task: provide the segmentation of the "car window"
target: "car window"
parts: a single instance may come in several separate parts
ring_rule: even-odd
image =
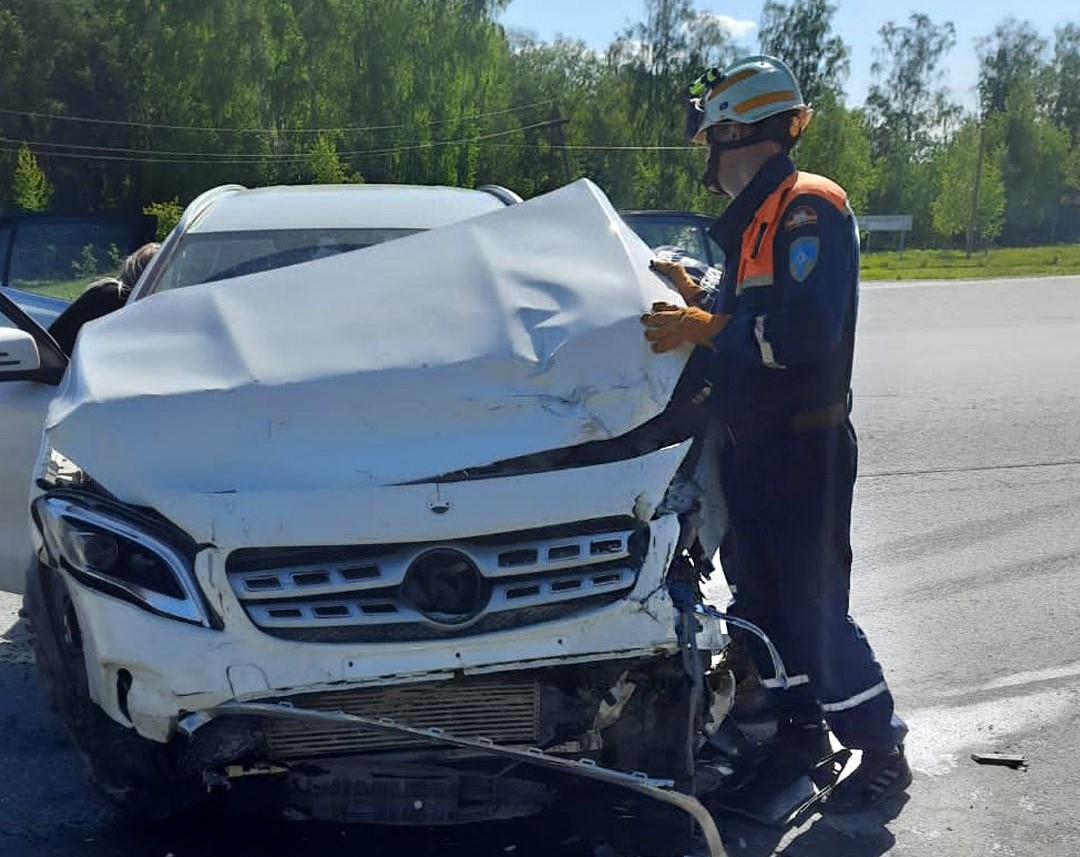
[[[10,243],[14,228],[10,223],[0,223],[0,276],[6,271],[7,264],[7,256],[10,247]],[[0,283],[1,286],[5,283]]]
[[[91,282],[103,276],[114,274],[127,254],[139,243],[142,236],[131,223],[90,218],[42,219],[28,218],[17,223],[16,239],[11,257],[6,286],[18,289],[70,300],[76,296]]]
[[[155,281],[149,285],[148,291],[158,291],[223,280],[281,268],[371,246],[415,233],[415,229],[293,229],[283,230],[189,233],[181,239],[175,251],[157,271]]]

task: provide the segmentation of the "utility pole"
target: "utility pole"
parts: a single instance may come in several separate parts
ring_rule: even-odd
[[[564,130],[564,126],[569,123],[570,119],[562,117],[557,102],[552,105],[551,126],[551,145],[561,152],[562,165],[564,170],[564,183],[570,183],[572,175],[568,151],[566,147],[566,140]]]
[[[966,238],[966,255],[969,259],[972,253],[977,216],[980,187],[985,144],[985,121],[979,125],[979,142],[976,167],[976,172],[973,190],[971,209]]]

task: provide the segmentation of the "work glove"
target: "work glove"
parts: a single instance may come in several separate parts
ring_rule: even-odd
[[[685,302],[689,304],[695,304],[702,290],[694,281],[683,266],[677,263],[653,259],[650,263],[650,269],[669,280],[679,293]]]
[[[656,353],[668,352],[687,344],[712,347],[712,339],[722,331],[730,319],[730,315],[720,314],[715,315],[695,307],[679,307],[663,302],[657,302],[652,305],[651,311],[642,316],[641,320],[646,329],[644,337],[652,343],[651,350]]]

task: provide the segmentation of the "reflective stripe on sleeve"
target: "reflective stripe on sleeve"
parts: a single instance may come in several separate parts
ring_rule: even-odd
[[[776,361],[772,346],[765,337],[764,331],[765,323],[765,315],[756,316],[754,333],[760,350],[763,363],[766,367],[776,369],[784,369],[786,367]]]
[[[744,278],[736,284],[736,296],[740,295],[747,289],[772,286],[774,282],[772,275],[758,275]]]
[[[805,673],[799,675],[789,676],[785,685],[778,678],[765,679],[761,681],[762,686],[766,688],[772,689],[784,687],[792,687],[809,684],[809,678]]]
[[[823,711],[828,712],[835,712],[844,711],[858,706],[887,691],[887,685],[884,680],[878,684],[868,689],[845,700],[833,703],[822,704]]]

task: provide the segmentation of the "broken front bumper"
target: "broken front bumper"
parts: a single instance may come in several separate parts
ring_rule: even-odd
[[[546,666],[652,657],[676,652],[676,610],[662,583],[680,532],[676,516],[663,516],[650,523],[649,544],[635,582],[623,599],[560,619],[524,627],[447,639],[409,640],[379,643],[305,643],[273,636],[259,629],[247,616],[230,591],[217,586],[217,608],[226,616],[223,629],[203,628],[157,616],[94,589],[66,574],[82,632],[91,697],[109,716],[154,741],[165,742],[173,736],[178,718],[187,712],[215,707],[224,703],[319,692],[444,680],[456,675],[507,673]],[[197,555],[195,572],[201,581],[213,579],[224,558],[209,548]]]
[[[324,712],[296,707],[288,704],[229,703],[213,709],[189,715],[181,720],[180,728],[190,736],[217,718],[270,718],[304,723],[317,727],[360,728],[477,752],[481,755],[499,757],[524,765],[546,769],[622,788],[675,807],[689,815],[699,827],[707,846],[710,857],[725,857],[726,853],[714,821],[705,807],[695,797],[674,790],[674,780],[655,778],[639,772],[627,772],[604,767],[589,759],[572,759],[550,754],[536,747],[522,748],[504,746],[484,737],[462,737],[436,727],[418,728],[385,717],[375,718],[336,712]],[[419,814],[424,809],[421,799],[416,799],[413,806]]]

